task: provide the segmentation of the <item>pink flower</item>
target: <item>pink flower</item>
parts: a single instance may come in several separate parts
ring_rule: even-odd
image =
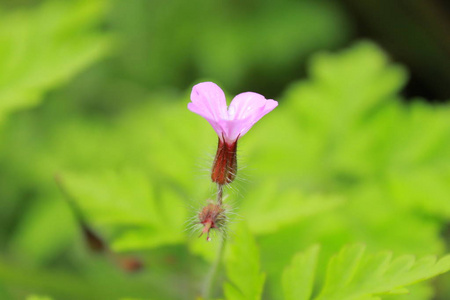
[[[211,82],[204,82],[198,84],[193,87],[191,95],[191,103],[188,104],[188,109],[198,114],[206,119],[212,126],[221,140],[226,143],[231,144],[235,142],[241,137],[246,134],[253,125],[265,115],[274,109],[278,104],[278,102],[267,98],[259,94],[251,92],[242,93],[234,97],[228,108],[224,92],[215,84]]]
[[[234,98],[228,108],[224,92],[215,84],[211,82],[203,82],[194,86],[191,95],[191,101],[188,105],[188,109],[198,114],[206,119],[212,126],[216,132],[219,138],[218,147],[212,168],[211,179],[219,185],[225,185],[230,183],[234,180],[237,170],[237,165],[236,152],[238,139],[247,133],[253,125],[265,115],[277,106],[279,102],[266,98],[259,94],[251,92],[241,93]]]

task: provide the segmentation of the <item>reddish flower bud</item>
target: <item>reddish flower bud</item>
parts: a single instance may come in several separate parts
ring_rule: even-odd
[[[237,144],[237,140],[231,143],[229,143],[219,138],[218,147],[215,158],[213,164],[211,176],[212,181],[221,185],[225,185],[231,183],[234,179],[236,175],[237,171],[237,161],[236,154]]]
[[[207,235],[207,241],[211,241],[209,234],[211,229],[215,229],[222,230],[226,224],[227,218],[225,213],[225,209],[221,205],[210,203],[203,208],[198,215],[200,223],[204,226],[202,232],[200,236],[206,233]]]

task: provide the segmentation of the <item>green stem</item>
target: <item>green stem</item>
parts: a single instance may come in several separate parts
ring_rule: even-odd
[[[216,258],[212,265],[211,266],[207,276],[206,276],[202,293],[203,297],[203,300],[209,300],[211,299],[211,295],[216,282],[220,265],[224,253],[225,243],[226,245],[226,240],[224,237],[220,242],[220,243]]]

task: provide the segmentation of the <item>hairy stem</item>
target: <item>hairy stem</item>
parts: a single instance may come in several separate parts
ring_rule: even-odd
[[[223,193],[223,185],[221,184],[217,184],[218,189],[217,196],[217,201],[218,205],[222,205]]]
[[[204,300],[210,300],[212,295],[211,295],[213,291],[217,278],[219,269],[222,259],[226,242],[226,238],[222,238],[224,239],[221,239],[219,247],[216,258],[212,265],[211,266],[209,271],[205,279],[202,294]]]

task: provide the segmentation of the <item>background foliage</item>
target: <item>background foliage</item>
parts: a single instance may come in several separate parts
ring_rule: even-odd
[[[423,98],[404,96],[418,90],[427,91],[449,79],[445,74],[431,83],[429,76],[419,86],[407,84],[421,79],[413,73],[426,74],[412,62],[413,79],[405,67],[393,61],[376,43],[366,40],[355,41],[360,29],[344,1],[245,1],[241,3],[206,1],[103,1],[99,0],[3,2],[0,13],[0,299],[194,299],[200,295],[209,267],[215,259],[221,239],[218,235],[209,243],[197,238],[198,232],[189,232],[187,222],[213,193],[208,174],[216,141],[215,134],[206,122],[186,109],[191,85],[202,80],[215,80],[229,92],[229,100],[235,93],[250,89],[278,100],[281,105],[257,124],[239,143],[239,181],[227,190],[227,201],[234,213],[223,262],[213,294],[218,299],[291,299],[447,299],[450,295],[448,274],[423,282],[450,269],[449,255],[437,260],[449,252],[447,226],[450,220],[450,110],[448,104],[432,104]],[[437,89],[427,95],[443,95],[446,89]]]

